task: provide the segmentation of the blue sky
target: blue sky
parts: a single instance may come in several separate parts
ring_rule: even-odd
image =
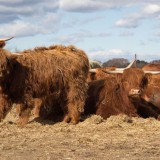
[[[6,48],[11,51],[28,49],[40,46],[49,46],[55,44],[74,45],[86,52],[89,58],[99,60],[103,62],[113,58],[126,58],[129,60],[133,59],[135,52],[137,55],[138,59],[142,60],[151,61],[156,59],[160,59],[160,0],[93,0],[13,0],[0,0],[0,37],[4,38],[5,37],[14,36],[15,38],[7,43]]]

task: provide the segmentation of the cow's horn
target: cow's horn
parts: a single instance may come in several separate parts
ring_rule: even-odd
[[[123,72],[125,68],[121,69],[123,68],[121,68],[117,69],[108,71],[102,70],[104,73],[111,74],[115,74],[119,73],[123,74]]]
[[[144,71],[145,75],[147,73],[156,74],[160,74],[160,71]]]
[[[135,59],[132,61],[131,62],[126,68],[130,68],[136,63],[136,59]]]
[[[92,73],[96,73],[97,71],[97,69],[90,69],[89,72]]]
[[[0,39],[0,41],[7,41],[15,37],[10,37],[8,38]]]
[[[123,68],[116,68],[115,70],[109,71],[104,71],[103,69],[103,72],[110,74],[114,74],[121,73],[122,74],[125,69],[130,68],[136,63],[136,57],[127,67]]]

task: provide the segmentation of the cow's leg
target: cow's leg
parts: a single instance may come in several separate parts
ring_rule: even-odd
[[[68,94],[67,108],[68,112],[69,113],[65,114],[64,121],[67,122],[72,122],[70,123],[77,124],[79,122],[81,113],[84,112],[84,106],[85,100],[84,96],[86,94],[82,92],[84,91],[82,91],[77,87],[72,86],[70,89],[69,93]]]
[[[0,95],[0,121],[5,118],[7,114],[11,109],[12,108],[12,104],[7,98],[5,95]]]
[[[72,120],[71,119],[68,113],[64,113],[65,115],[63,121],[67,123],[68,123]]]
[[[68,112],[69,113],[65,114],[64,120],[63,121],[68,123],[69,122],[74,123],[72,124],[77,124],[79,122],[81,113],[78,111],[77,106],[73,103],[68,103]]]
[[[71,119],[71,123],[73,124],[77,124],[80,120],[81,112],[78,110],[77,105],[78,105],[80,104],[76,104],[72,103],[73,104],[70,104],[69,108],[69,112]],[[72,105],[73,105],[73,106],[72,107]],[[83,106],[84,108],[84,105]]]
[[[67,123],[69,123],[71,120],[69,113],[68,106],[68,102],[66,106],[66,104],[59,104],[63,107],[62,108],[64,115],[63,121]]]
[[[27,99],[23,102],[25,103],[20,104],[19,115],[19,117],[18,124],[23,125],[27,124],[29,120],[29,117],[31,113],[31,109],[32,110],[34,106],[34,102],[30,99]]]
[[[34,100],[33,98],[34,104],[34,108],[32,112],[33,112],[34,116],[35,117],[37,117],[35,118],[39,117],[40,107],[41,109],[42,104],[42,100],[37,98],[35,98]]]

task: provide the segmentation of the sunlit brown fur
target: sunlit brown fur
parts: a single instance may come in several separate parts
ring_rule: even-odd
[[[44,47],[36,48],[33,50],[29,50],[22,52],[20,56],[15,56],[4,49],[0,49],[0,71],[3,76],[1,77],[0,84],[2,87],[3,93],[7,95],[9,100],[13,103],[21,104],[20,111],[20,124],[25,124],[28,120],[31,110],[34,106],[35,102],[34,103],[35,98],[42,99],[41,107],[48,106],[50,110],[54,109],[59,108],[64,111],[64,121],[68,116],[67,121],[71,121],[73,123],[78,123],[81,114],[84,110],[84,105],[86,97],[87,87],[86,81],[88,73],[89,68],[89,64],[88,59],[86,55],[83,51],[72,46],[67,47],[59,45],[59,46]]]

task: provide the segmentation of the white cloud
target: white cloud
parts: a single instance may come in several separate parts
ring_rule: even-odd
[[[1,35],[5,37],[6,36],[23,36],[32,35],[33,33],[36,34],[37,32],[37,30],[34,24],[33,26],[32,24],[27,22],[28,23],[26,23],[22,21],[16,21],[14,22],[9,25],[7,24],[8,25],[3,25],[3,28],[0,28],[0,31]]]
[[[123,53],[125,52],[119,49],[112,49],[107,52],[110,54],[118,55]]]
[[[111,36],[111,35],[110,33],[102,32],[97,33],[93,33],[89,31],[81,31],[76,33],[65,35],[59,36],[57,39],[57,40],[59,43],[68,44],[73,44],[84,41],[85,39],[90,38],[97,38],[95,37],[101,38],[105,38]]]
[[[160,13],[160,4],[146,4],[139,12],[130,14],[131,15],[128,15],[124,18],[117,21],[115,24],[116,27],[134,28],[135,28],[139,25],[140,21],[144,20],[145,19],[154,18],[158,18]]]
[[[160,5],[156,4],[149,4],[147,5],[143,8],[142,12],[149,15],[158,14],[160,13]]]
[[[84,1],[76,0],[60,0],[60,8],[67,11],[78,12],[86,12],[97,11],[106,9],[110,9],[124,7],[129,7],[134,5],[148,3],[148,1],[144,0],[134,0],[130,1],[126,0],[95,0],[82,0]],[[157,2],[157,0],[150,0],[153,2]]]
[[[150,0],[149,2],[145,0],[134,0],[130,1],[126,0],[114,0],[116,1],[110,0],[82,0],[84,1],[76,0],[51,0],[53,1],[47,0],[13,0],[0,0],[0,20],[1,26],[0,30],[2,36],[7,36],[13,34],[16,36],[28,36],[38,34],[42,34],[55,33],[60,28],[65,26],[61,26],[61,20],[63,18],[57,10],[62,10],[76,12],[82,12],[84,13],[89,12],[93,12],[110,9],[114,9],[128,7],[135,5],[143,4],[144,6],[140,12],[132,14],[117,21],[115,25],[118,27],[134,28],[138,26],[140,21],[145,18],[159,16],[160,10],[160,4],[158,0]],[[72,28],[73,25],[82,25],[96,20],[102,17],[92,17],[86,19],[76,23],[77,19],[73,21],[72,17],[71,19],[65,23],[65,25],[70,23]],[[81,35],[77,35],[81,38],[75,38],[73,34],[69,39],[67,35],[59,38],[63,41],[68,40],[73,42],[77,42],[86,38],[86,33]],[[107,33],[102,33],[99,36],[105,37],[110,35]],[[90,37],[95,36],[91,34]]]
[[[79,12],[88,12],[97,10],[102,9],[109,8],[111,7],[109,3],[105,3],[105,1],[100,1],[94,0],[96,1],[90,0],[82,0],[84,1],[76,0],[60,0],[60,8],[68,11]]]
[[[132,28],[136,28],[138,25],[138,19],[130,18],[125,18],[127,19],[122,19],[118,20],[115,24],[117,27],[121,27]]]
[[[26,21],[24,20],[26,19],[22,20],[17,20],[12,22],[8,24],[4,24],[0,29],[1,36],[13,36],[18,37],[29,36],[33,36],[33,35],[41,33],[42,34],[46,34],[56,32],[58,30],[58,24],[60,23],[61,19],[56,15],[52,13],[51,13],[44,15],[44,16],[42,20],[38,20],[33,17],[31,21],[30,19]],[[57,25],[55,25],[56,23]]]
[[[119,49],[111,49],[107,51],[104,50],[90,51],[87,52],[89,57],[89,59],[96,60],[98,60],[102,62],[106,61],[113,58],[123,58],[127,57],[129,60],[132,59],[133,59],[134,55],[133,55],[128,51],[123,50]]]

